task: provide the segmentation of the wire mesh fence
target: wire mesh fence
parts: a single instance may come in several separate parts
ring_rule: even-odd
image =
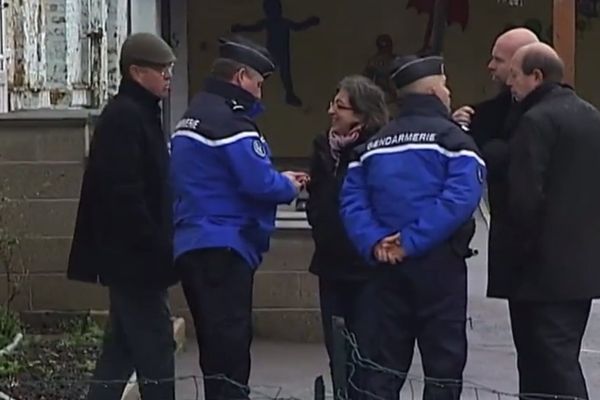
[[[197,400],[204,399],[203,388],[205,380],[221,380],[237,387],[242,391],[247,391],[250,399],[259,400],[268,400],[349,399],[348,394],[342,391],[335,394],[331,391],[326,391],[324,387],[319,385],[319,378],[316,379],[315,387],[293,396],[283,395],[285,387],[255,386],[244,386],[222,376],[205,377],[200,375],[189,375],[187,376],[179,376],[172,379],[158,380],[139,379],[128,381],[117,380],[107,381],[85,380],[62,380],[58,377],[52,381],[54,385],[80,386],[101,385],[107,387],[114,385],[132,384],[143,385],[149,388],[154,385],[159,385],[170,382],[177,384],[192,384],[195,388],[195,394],[188,397],[177,397],[177,400]],[[506,400],[510,399],[533,400],[549,399],[560,400],[585,400],[575,397],[538,394],[533,393],[521,394],[503,392],[473,382],[461,381],[439,380],[414,376],[396,371],[391,371],[379,366],[374,366],[370,361],[360,360],[363,365],[367,365],[371,368],[376,368],[383,372],[406,378],[404,387],[399,395],[399,399],[407,399],[414,400],[421,399],[425,384],[435,385],[441,388],[455,388],[461,391],[461,400]],[[349,379],[347,385],[360,394],[361,398],[367,399],[388,400],[374,393],[364,390]],[[30,400],[23,398],[13,398],[10,394],[14,384],[0,381],[0,399],[7,400]],[[34,388],[41,386],[47,387],[47,383],[34,380],[27,382],[18,382],[21,389]],[[249,398],[241,395],[240,397],[226,397],[227,400],[241,400]]]
[[[246,386],[234,381],[223,375],[204,376],[198,375],[184,375],[166,379],[156,380],[144,378],[125,380],[114,380],[102,381],[84,378],[80,379],[66,378],[58,376],[52,378],[50,382],[46,379],[42,380],[33,378],[26,380],[0,379],[0,400],[37,400],[32,398],[12,397],[18,387],[20,393],[27,393],[28,389],[39,393],[40,387],[53,388],[78,386],[84,388],[96,385],[108,388],[114,386],[123,387],[127,384],[134,384],[147,389],[162,385],[186,385],[193,388],[192,394],[185,397],[178,396],[176,400],[197,400],[204,399],[204,385],[218,382],[230,388],[229,393],[239,393],[239,396],[226,396],[223,400],[251,399],[262,400],[292,400],[357,399],[392,400],[372,391],[357,378],[359,369],[376,372],[397,378],[404,381],[403,387],[396,398],[411,400],[421,399],[427,387],[437,389],[441,392],[459,394],[462,400],[507,400],[511,399],[534,400],[548,399],[563,400],[588,400],[575,397],[530,393],[511,393],[467,380],[436,379],[403,371],[394,370],[381,365],[361,354],[355,336],[338,324],[334,334],[338,340],[336,355],[333,360],[333,388],[327,388],[326,379],[322,376],[315,377],[314,385],[305,389],[302,393],[288,394],[284,387],[276,386]]]

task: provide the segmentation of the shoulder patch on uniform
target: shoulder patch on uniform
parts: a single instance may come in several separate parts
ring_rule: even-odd
[[[231,100],[227,100],[227,103],[229,107],[230,107],[232,111],[237,112],[245,111],[246,109],[246,107],[234,99],[229,99]]]
[[[479,165],[478,164],[477,173],[477,177],[480,184],[483,184],[485,179],[484,173],[484,169],[483,166]]]
[[[262,158],[266,157],[267,153],[265,146],[262,141],[263,140],[257,139],[255,139],[252,144],[253,150],[256,154],[257,155]]]
[[[453,123],[449,125],[449,129],[446,129],[439,137],[438,144],[447,150],[454,151],[469,150],[479,154],[479,150],[476,145],[472,137],[458,125]]]

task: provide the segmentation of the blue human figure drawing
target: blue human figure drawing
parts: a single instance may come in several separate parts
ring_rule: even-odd
[[[266,17],[253,24],[246,25],[242,24],[235,24],[231,26],[231,31],[235,33],[244,32],[257,32],[266,31],[266,46],[275,59],[278,66],[279,72],[286,94],[286,103],[293,106],[302,106],[302,101],[294,91],[290,57],[290,31],[303,31],[319,24],[320,20],[317,16],[312,16],[302,21],[297,22],[289,19],[283,16],[282,5],[280,0],[263,0],[263,10]]]

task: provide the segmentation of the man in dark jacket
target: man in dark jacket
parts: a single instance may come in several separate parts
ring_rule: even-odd
[[[600,157],[600,113],[591,105],[578,97],[571,88],[559,85],[563,77],[563,63],[553,49],[539,42],[522,48],[513,57],[509,82],[513,96],[518,100],[522,115],[511,141],[508,179],[510,213],[518,254],[510,271],[509,303],[513,336],[517,352],[521,393],[536,393],[540,396],[526,396],[532,399],[560,396],[582,399],[589,398],[579,362],[580,346],[590,312],[591,299],[600,297],[600,220],[597,216],[600,203]]]
[[[174,54],[168,45],[158,37],[145,32],[128,37],[121,48],[120,67],[123,76],[118,93],[105,108],[100,116],[91,143],[88,163],[84,174],[79,207],[68,269],[68,278],[86,282],[99,283],[109,287],[110,313],[101,356],[97,363],[94,380],[119,382],[92,384],[87,399],[94,400],[119,400],[128,379],[135,370],[140,381],[142,398],[146,400],[174,399],[174,342],[166,289],[177,281],[173,271],[171,196],[168,185],[168,169],[169,157],[166,138],[161,125],[160,100],[168,95]],[[144,380],[164,382],[144,384]]]
[[[365,346],[371,335],[366,330],[374,330],[374,325],[369,319],[373,314],[369,304],[365,304],[363,295],[367,288],[366,284],[372,272],[367,265],[360,257],[347,236],[340,217],[339,196],[342,183],[347,170],[350,153],[357,146],[363,143],[388,122],[388,111],[386,105],[384,92],[368,78],[361,76],[350,76],[341,80],[335,96],[330,103],[328,111],[331,121],[328,133],[315,137],[310,170],[311,182],[307,189],[310,195],[307,205],[307,214],[316,248],[310,266],[310,271],[319,277],[320,306],[326,347],[331,361],[333,357],[332,316],[343,317],[348,330],[355,334],[361,347]],[[359,374],[355,370],[352,378],[355,384]]]
[[[494,44],[488,68],[499,92],[496,96],[472,107],[466,106],[459,109],[453,114],[453,118],[464,127],[468,127],[469,132],[481,150],[488,169],[487,184],[491,218],[489,237],[488,266],[488,296],[506,298],[509,288],[507,268],[514,256],[514,238],[510,232],[508,217],[507,183],[506,179],[507,171],[508,143],[518,119],[519,109],[515,107],[510,91],[506,83],[509,75],[510,62],[515,52],[521,47],[539,41],[534,33],[524,28],[515,28],[504,33],[498,37]]]

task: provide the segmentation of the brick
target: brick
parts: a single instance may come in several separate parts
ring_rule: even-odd
[[[99,285],[88,284],[79,282],[69,281],[64,274],[56,274],[54,275],[30,275],[32,296],[32,309],[37,310],[104,310],[108,308],[108,290]]]
[[[36,160],[45,161],[73,161],[82,162],[85,157],[85,136],[83,127],[75,127],[71,128],[58,128],[48,129],[37,138],[37,149]]]
[[[169,297],[170,303],[172,310],[182,309],[183,308],[187,308],[187,303],[184,295],[183,290],[180,285],[172,287],[169,291]]]
[[[319,310],[315,309],[256,309],[253,314],[254,331],[256,337],[268,339],[301,342],[322,342],[323,339],[321,322]]]
[[[29,310],[31,307],[31,286],[27,276],[20,275],[16,275],[16,279],[20,280],[18,292],[16,296],[10,306],[16,311],[20,311]],[[8,294],[7,279],[5,274],[0,274],[0,305],[5,306],[8,298]]]
[[[3,131],[0,135],[0,149],[2,149],[0,153],[0,161],[31,161],[36,159],[37,146],[36,141],[36,135],[32,132],[23,132],[23,129],[15,129],[14,127],[10,127],[8,131]]]
[[[76,199],[79,197],[83,171],[83,165],[78,163],[0,163],[0,171],[2,196],[12,199],[21,199],[25,198],[30,199],[40,198],[47,199],[55,199],[59,198]]]
[[[23,259],[23,263],[30,274],[43,273],[66,273],[71,243],[71,238],[25,238],[21,240],[21,252]]]
[[[1,129],[0,140],[0,161],[83,161],[85,154],[85,139],[83,126],[76,127],[70,126],[61,127],[54,124],[47,125],[41,122],[37,127],[30,124],[0,124]]]
[[[291,308],[318,307],[318,290],[316,278],[305,272],[258,272],[255,277],[254,290],[254,307],[259,308],[263,307],[270,308]]]
[[[260,272],[256,274],[254,281],[254,291],[253,295],[254,303],[254,307],[284,308],[293,307],[299,307],[301,302],[300,295],[300,274],[296,272],[275,273],[271,272]]]
[[[74,200],[26,200],[24,201],[16,201],[9,203],[2,212],[2,218],[5,220],[7,228],[17,236],[23,237],[28,235],[43,236],[55,236],[66,237],[72,235],[77,211],[78,202]]]
[[[300,307],[318,308],[320,307],[318,278],[314,275],[309,273],[305,273],[300,275],[300,291],[299,295],[300,299]]]
[[[271,247],[269,252],[265,255],[261,270],[290,271],[307,271],[313,254],[314,248],[310,230],[277,230],[271,241]]]

